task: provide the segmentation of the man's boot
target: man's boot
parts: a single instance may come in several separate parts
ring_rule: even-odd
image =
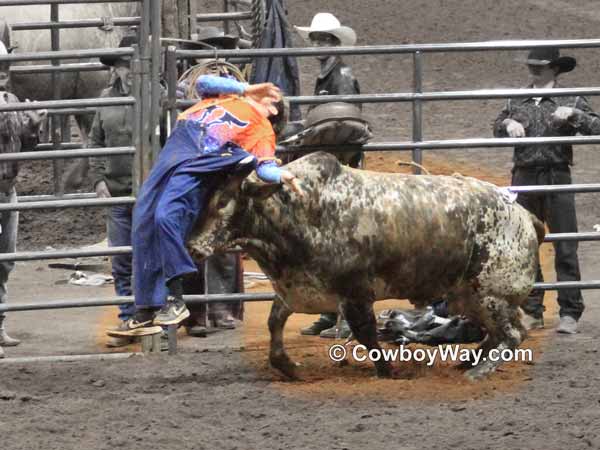
[[[3,349],[4,348],[0,347],[0,359],[5,358],[5,354]]]
[[[578,325],[577,321],[574,317],[566,315],[562,315],[560,319],[559,325],[557,329],[557,333],[566,334],[577,334],[577,325]]]
[[[0,347],[11,347],[16,346],[20,344],[20,340],[12,338],[8,336],[3,326],[0,326]]]

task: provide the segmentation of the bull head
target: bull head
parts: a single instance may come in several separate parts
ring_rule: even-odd
[[[253,215],[248,213],[252,205],[267,198],[280,189],[280,185],[264,183],[258,180],[255,173],[246,179],[246,174],[232,175],[223,187],[217,188],[208,204],[206,212],[202,220],[197,224],[188,243],[192,256],[199,260],[203,259],[217,252],[225,251],[249,236],[244,236],[245,232],[252,228],[253,222],[258,219]]]

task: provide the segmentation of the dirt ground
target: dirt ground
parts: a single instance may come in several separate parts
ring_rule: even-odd
[[[180,354],[70,363],[24,363],[18,357],[106,353],[104,329],[117,321],[114,307],[15,313],[9,316],[8,329],[24,341],[20,347],[5,349],[9,358],[0,364],[0,449],[144,449],[150,445],[167,449],[353,449],[384,447],[406,450],[429,449],[517,450],[600,449],[599,336],[600,294],[589,290],[585,294],[587,308],[577,336],[559,336],[553,331],[558,317],[554,293],[547,293],[546,330],[535,332],[522,347],[534,350],[534,362],[506,364],[486,382],[467,383],[452,366],[438,363],[431,369],[412,362],[401,367],[406,380],[377,380],[370,365],[354,363],[342,368],[332,366],[326,354],[330,342],[299,336],[298,331],[315,317],[294,314],[286,327],[286,344],[292,357],[301,364],[302,382],[285,382],[267,367],[267,303],[247,304],[245,325],[236,331],[218,333],[206,339],[190,339],[180,333]],[[357,0],[287,2],[292,23],[306,26],[316,11],[330,11],[357,31],[360,44],[456,42],[532,38],[596,38],[600,15],[591,0],[502,0],[432,0],[425,2]],[[428,54],[425,58],[425,90],[450,90],[520,86],[526,83],[526,69],[514,62],[520,52]],[[19,249],[72,248],[92,244],[104,238],[103,211],[92,208],[85,211],[22,212]],[[424,139],[491,136],[491,123],[502,106],[502,100],[430,103],[424,106]],[[48,268],[47,262],[18,263],[9,283],[11,303],[111,296],[112,286],[89,288],[60,284],[71,272]],[[462,173],[503,185],[509,184],[511,150],[481,149],[425,152],[424,165],[434,174]],[[411,90],[412,70],[410,57],[347,57],[365,92],[403,92]],[[408,140],[411,132],[409,105],[399,104],[365,105],[374,128],[376,141]],[[19,187],[20,195],[51,193],[51,163],[23,163]],[[578,57],[579,66],[562,81],[568,86],[595,86],[598,56],[595,50],[563,51]],[[598,146],[576,147],[574,182],[597,183]],[[589,231],[599,222],[600,202],[594,193],[577,196],[580,230]],[[597,279],[600,252],[597,243],[581,243],[580,256],[583,280]],[[367,169],[405,172],[395,162],[409,159],[409,153],[373,153],[368,156]],[[317,64],[307,58],[300,60],[304,92],[311,92]],[[542,249],[545,273],[553,280],[551,246]],[[403,301],[378,302],[377,309],[407,306]],[[252,291],[270,291],[268,284],[259,283]],[[204,1],[215,12],[222,3]],[[110,269],[106,258],[91,260]],[[258,270],[248,261],[246,271]]]

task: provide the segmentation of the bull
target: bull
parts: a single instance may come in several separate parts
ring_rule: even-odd
[[[485,357],[464,372],[469,379],[478,379],[494,371],[501,362],[486,358],[492,350],[515,349],[527,335],[520,321],[519,306],[526,298],[533,286],[544,229],[541,222],[492,184],[461,176],[424,176],[371,172],[344,167],[331,155],[319,151],[286,165],[301,180],[306,196],[299,196],[283,186],[263,184],[253,177],[233,176],[211,199],[205,216],[191,235],[189,243],[191,254],[200,259],[238,244],[253,257],[270,279],[278,297],[273,303],[268,322],[271,337],[270,364],[290,378],[296,378],[296,367],[284,350],[283,331],[287,319],[293,312],[308,313],[336,312],[339,304],[356,339],[368,349],[379,349],[373,303],[379,299],[406,298],[419,308],[446,297],[451,312],[463,314],[486,330],[488,335],[479,347]],[[379,377],[394,377],[397,372],[388,361],[379,360],[374,364]]]

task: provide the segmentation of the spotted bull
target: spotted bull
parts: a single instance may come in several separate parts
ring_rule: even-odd
[[[486,329],[488,337],[480,344],[484,357],[493,349],[515,349],[527,334],[520,322],[519,306],[532,288],[538,259],[538,248],[544,234],[543,225],[494,185],[463,176],[421,176],[370,172],[341,166],[334,156],[323,153],[315,153],[288,164],[288,169],[301,179],[306,195],[302,198],[285,187],[263,184],[254,177],[233,179],[212,197],[206,217],[197,227],[190,240],[191,253],[200,258],[239,244],[254,258],[271,280],[278,297],[273,304],[268,322],[271,338],[270,363],[289,377],[295,377],[295,365],[286,354],[283,343],[283,327],[292,312],[309,313],[336,312],[340,304],[355,338],[369,349],[378,349],[373,301],[392,298],[407,298],[418,307],[446,297],[452,312],[463,314]],[[483,359],[475,366],[469,365],[468,378],[479,378],[493,371],[499,363]],[[394,376],[390,363],[379,361],[375,363],[378,376]]]

